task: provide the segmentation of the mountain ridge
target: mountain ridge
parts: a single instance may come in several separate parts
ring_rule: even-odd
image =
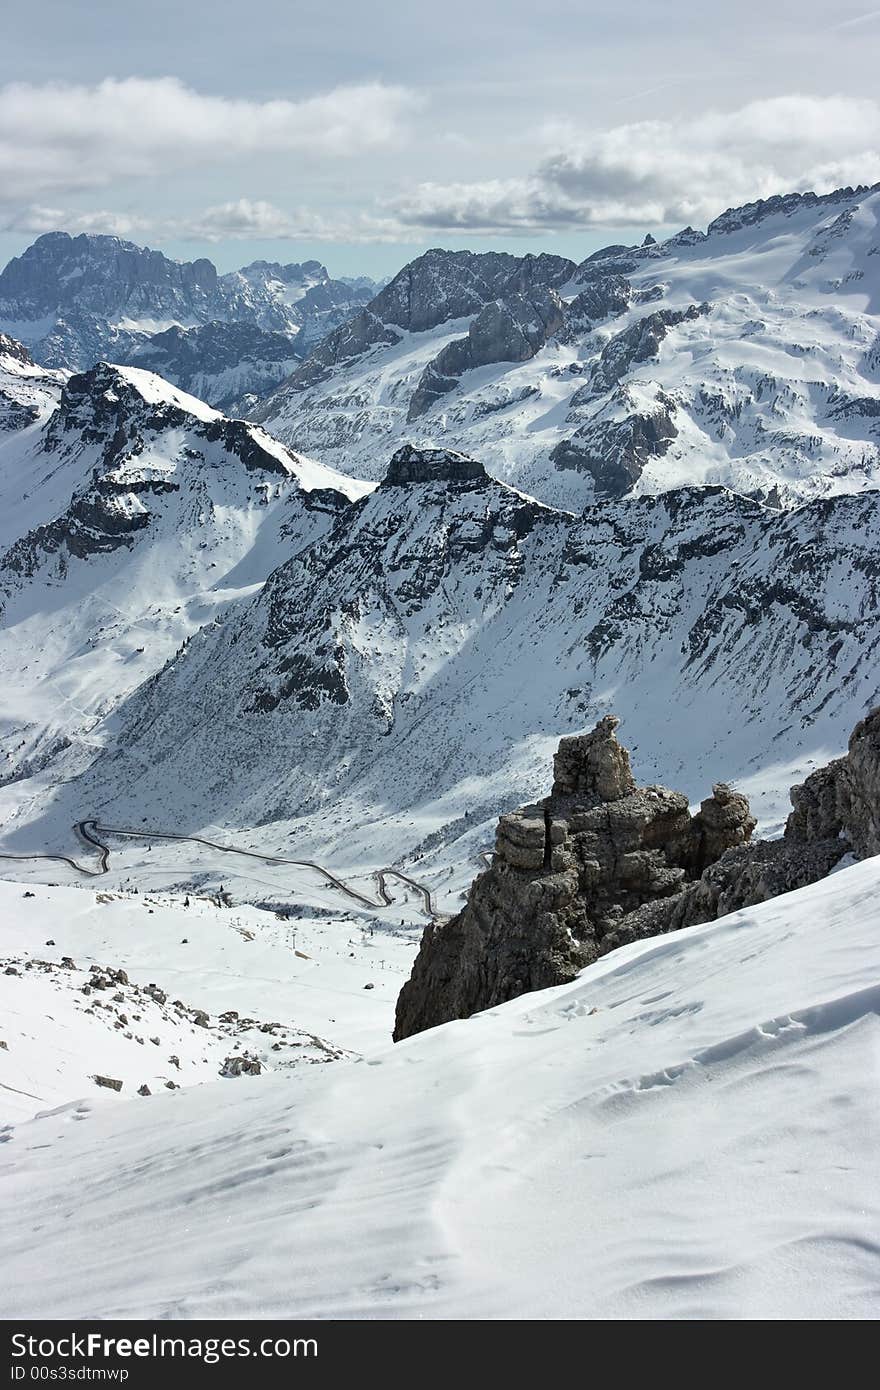
[[[231,406],[244,397],[257,398],[284,377],[308,348],[375,291],[373,282],[333,280],[319,261],[283,264],[259,260],[222,276],[208,258],[179,262],[160,252],[111,235],[61,232],[44,233],[0,272],[0,330],[24,342],[43,366],[86,370],[103,357],[134,366],[143,358],[161,362],[174,385],[195,385],[216,404]],[[220,374],[209,358],[218,351],[218,339],[224,339]],[[176,329],[178,342],[167,339]],[[239,369],[231,381],[230,368]]]
[[[594,501],[695,483],[719,483],[785,508],[823,494],[875,486],[880,462],[875,415],[880,406],[880,187],[859,186],[829,193],[783,195],[725,211],[704,233],[688,228],[660,243],[602,248],[577,265],[560,257],[429,251],[404,268],[378,296],[317,346],[287,381],[250,413],[273,432],[365,476],[374,476],[375,441],[389,453],[407,438],[421,447],[448,447],[482,457],[496,475],[556,505],[577,509]]]

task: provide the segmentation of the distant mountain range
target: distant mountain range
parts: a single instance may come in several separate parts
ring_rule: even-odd
[[[317,260],[283,265],[261,260],[222,276],[207,258],[185,264],[112,236],[57,233],[45,234],[0,273],[0,330],[25,344],[39,364],[57,368],[88,369],[101,359],[159,369],[173,383],[219,406],[244,408],[285,378],[314,344],[374,295],[377,287],[370,279],[334,280]]]

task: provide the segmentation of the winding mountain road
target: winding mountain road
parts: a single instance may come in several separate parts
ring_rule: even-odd
[[[222,853],[255,859],[267,864],[283,864],[312,869],[333,887],[361,905],[371,909],[394,906],[394,899],[387,890],[386,879],[394,877],[421,895],[423,906],[419,909],[426,917],[433,917],[435,911],[430,890],[401,871],[388,867],[374,871],[378,897],[373,899],[351,887],[329,869],[315,861],[294,859],[266,854],[240,847],[221,844],[200,836],[101,825],[93,817],[76,822],[73,830],[85,844],[99,852],[99,868],[88,867],[65,855],[40,853],[21,855],[0,852],[0,858],[19,861],[36,859],[64,863],[81,875],[97,877],[108,873],[110,847],[97,837],[107,835],[153,841],[160,840],[195,843]]]

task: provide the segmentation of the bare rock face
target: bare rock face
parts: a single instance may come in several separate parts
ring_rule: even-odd
[[[566,308],[555,290],[542,287],[527,295],[519,293],[487,303],[469,326],[467,336],[448,343],[424,370],[410,403],[407,419],[412,421],[420,417],[441,397],[455,388],[464,371],[499,362],[524,362],[533,357],[548,340],[563,329],[567,316]]]
[[[488,478],[481,463],[453,450],[430,448],[419,448],[405,444],[394,453],[381,486],[385,488],[421,483],[437,482],[464,483],[485,482]]]
[[[856,726],[850,738],[847,755],[819,768],[802,784],[791,788],[792,809],[782,840],[737,845],[707,860],[709,866],[672,901],[646,904],[621,919],[601,941],[601,953],[639,939],[705,922],[821,880],[848,852],[860,858],[880,853],[880,710],[875,710]],[[710,835],[719,813],[714,808],[706,818],[707,802],[700,811]],[[727,788],[715,787],[715,800],[725,801],[725,796],[738,797]]]
[[[812,842],[822,839],[845,840],[856,856],[865,857],[880,853],[880,709],[876,709],[857,724],[850,738],[847,755],[817,770],[803,784],[791,790],[793,810],[786,825],[786,839],[793,842]]]
[[[590,734],[562,738],[554,760],[554,781],[551,796],[555,798],[578,796],[608,801],[616,800],[635,791],[636,784],[631,772],[628,750],[620,745],[614,735],[620,721],[616,716],[610,715],[602,719]]]
[[[858,723],[850,738],[847,755],[828,764],[791,791],[792,810],[782,840],[750,843],[755,824],[746,797],[720,782],[691,817],[685,795],[660,786],[637,787],[627,751],[616,740],[617,719],[608,715],[590,734],[562,739],[554,761],[554,784],[549,798],[500,817],[492,867],[475,879],[466,907],[456,918],[427,928],[411,977],[399,996],[394,1037],[398,1040],[451,1019],[463,1018],[526,992],[567,982],[595,958],[632,941],[703,923],[820,880],[849,852],[860,858],[880,853],[880,708]]]
[[[590,734],[562,739],[554,761],[554,782],[550,797],[499,818],[493,866],[475,880],[465,909],[449,922],[433,922],[425,932],[413,972],[398,1001],[394,1039],[488,1008],[528,991],[565,983],[601,953],[603,942],[625,916],[645,905],[676,895],[716,857],[748,840],[755,825],[746,798],[720,783],[693,818],[685,795],[660,786],[638,787],[631,772],[629,754],[616,740],[617,718],[608,715]]]

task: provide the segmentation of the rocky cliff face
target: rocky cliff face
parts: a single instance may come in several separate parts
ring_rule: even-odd
[[[790,789],[792,808],[781,840],[760,842],[726,854],[677,897],[664,904],[650,904],[622,919],[604,943],[605,950],[645,937],[704,922],[814,882],[826,875],[847,853],[862,858],[880,853],[880,710],[874,711],[857,724],[850,738],[847,755],[817,770],[803,783]]]
[[[488,477],[481,463],[455,451],[417,449],[411,446],[404,446],[393,455],[381,487],[385,488],[417,483],[434,483],[438,482],[459,483],[474,482],[488,484]]]
[[[479,311],[496,300],[516,296],[529,296],[539,290],[554,289],[566,282],[575,269],[575,263],[565,258],[548,254],[520,258],[506,253],[450,252],[434,248],[405,267],[372,301],[370,308],[380,320],[409,332],[419,333]]]
[[[396,1041],[450,1019],[461,1018],[526,992],[567,981],[600,953],[603,941],[623,917],[643,904],[670,897],[729,848],[747,842],[755,825],[745,797],[720,784],[692,818],[685,795],[660,786],[638,787],[632,775],[628,752],[616,740],[617,719],[608,715],[587,735],[562,739],[555,759],[553,789],[542,801],[500,818],[492,866],[475,880],[465,910],[449,922],[433,922],[426,930],[411,978],[399,996],[394,1036]]]
[[[782,840],[750,843],[755,824],[745,796],[719,783],[692,818],[684,796],[661,787],[636,788],[626,751],[615,739],[616,718],[604,718],[590,735],[562,740],[556,757],[553,790],[541,803],[500,817],[492,866],[474,881],[465,909],[451,921],[436,920],[426,929],[412,975],[398,999],[394,1040],[498,1004],[527,991],[564,983],[598,956],[633,941],[705,922],[819,880],[849,853],[859,858],[880,853],[880,710],[876,710],[853,729],[847,755],[816,771],[790,793],[793,807]]]
[[[463,373],[469,370],[501,362],[522,362],[531,359],[545,343],[566,325],[566,310],[556,290],[543,287],[529,296],[517,293],[487,304],[471,322],[467,336],[450,342],[426,368],[410,402],[407,419],[411,421],[423,414],[443,395],[454,389]]]

